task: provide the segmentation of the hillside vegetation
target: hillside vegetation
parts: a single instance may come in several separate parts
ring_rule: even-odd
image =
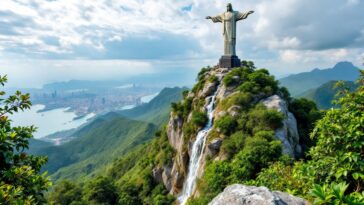
[[[203,108],[205,101],[205,96],[199,95],[209,83],[218,83],[234,88],[233,94],[226,98],[218,100],[216,109],[222,112],[226,111],[232,106],[239,106],[239,114],[234,116],[226,115],[215,120],[214,127],[208,137],[209,141],[219,137],[224,139],[219,156],[223,156],[223,160],[215,161],[207,159],[205,173],[198,183],[199,196],[188,203],[195,204],[205,204],[223,189],[227,185],[233,183],[243,183],[255,179],[259,172],[273,163],[282,160],[282,143],[274,138],[274,130],[282,126],[283,115],[274,110],[269,110],[259,103],[260,100],[272,95],[277,94],[292,104],[292,109],[300,124],[307,124],[298,128],[301,133],[309,133],[313,128],[312,124],[320,115],[315,105],[305,101],[291,100],[289,94],[285,88],[279,87],[278,82],[264,69],[256,69],[251,62],[244,62],[245,67],[232,69],[223,79],[221,83],[215,75],[213,68],[205,68],[199,73],[196,84],[189,93],[185,93],[182,101],[172,104],[172,119],[178,116],[183,119],[183,132],[185,137],[182,151],[186,152],[188,148],[188,142],[194,139],[197,132],[206,122],[206,114]],[[170,144],[167,132],[168,127],[163,127],[150,143],[140,146],[132,150],[126,155],[113,163],[106,173],[101,174],[101,178],[97,178],[82,184],[74,184],[70,182],[64,182],[69,186],[76,187],[82,194],[72,199],[83,203],[93,202],[110,204],[106,196],[96,198],[90,197],[90,187],[97,186],[94,184],[101,180],[107,183],[97,189],[103,189],[112,185],[115,189],[115,196],[120,204],[171,204],[175,199],[166,188],[162,182],[157,180],[154,174],[158,167],[171,167],[177,158],[177,150]],[[58,191],[52,192],[50,198],[53,202],[58,202],[70,193],[64,189],[65,184],[59,184],[54,190],[65,190],[61,195]],[[306,136],[301,143],[311,147],[313,142]],[[308,115],[300,115],[305,112],[312,113]],[[300,109],[298,105],[307,105]],[[142,149],[144,154],[139,154]]]
[[[170,106],[171,102],[175,102],[179,101],[182,97],[182,92],[188,88],[182,88],[176,87],[174,88],[166,88],[161,91],[158,96],[153,99],[148,103],[141,105],[129,110],[124,110],[118,113],[127,118],[137,120],[153,123],[157,125],[162,125],[167,122],[168,117],[170,110]]]
[[[182,96],[182,88],[164,88],[161,93],[148,103],[127,111],[118,112],[112,112],[99,117],[72,135],[75,139],[59,146],[46,146],[33,148],[32,153],[48,156],[48,163],[42,168],[52,175],[52,180],[57,180],[61,178],[74,179],[80,180],[84,176],[92,177],[97,172],[102,172],[109,163],[128,152],[131,149],[152,139],[155,133],[161,125],[168,119],[170,103],[174,101],[178,101]],[[125,117],[135,118],[135,120]]]
[[[202,152],[196,190],[190,197],[187,204],[192,205],[207,204],[227,186],[236,183],[267,187],[272,190],[283,191],[303,198],[316,205],[338,204],[359,205],[364,204],[364,111],[364,70],[361,74],[354,92],[346,88],[344,83],[339,84],[337,89],[339,97],[334,107],[326,111],[319,111],[314,102],[304,98],[296,99],[291,97],[287,89],[280,86],[278,81],[265,69],[257,69],[252,62],[242,61],[242,67],[230,69],[206,67],[198,74],[196,85],[189,91],[184,91],[182,101],[173,103],[169,121],[164,127],[145,121],[140,121],[127,119],[119,113],[112,113],[102,117],[79,132],[93,140],[92,148],[101,155],[93,155],[87,146],[73,145],[78,149],[69,160],[86,158],[73,166],[74,172],[63,168],[54,175],[78,180],[59,180],[45,198],[52,204],[124,204],[128,205],[151,204],[161,205],[174,203],[183,186],[186,175],[191,147],[198,131],[205,126],[207,119],[205,107],[213,93],[217,92],[213,126],[207,136],[205,148]],[[18,190],[19,194],[13,196],[26,196],[27,191],[43,200],[41,193],[47,181],[37,177],[41,190],[37,192],[27,183],[24,190]],[[13,192],[7,190],[2,179],[0,186],[0,197]],[[86,166],[91,163],[104,163],[105,160],[110,162],[106,168]],[[13,149],[5,150],[17,160],[21,159]],[[38,172],[43,161],[39,161],[31,176]],[[25,182],[13,177],[16,186]],[[83,138],[79,138],[76,144],[82,144]],[[80,177],[80,170],[88,177]],[[30,137],[29,133],[23,136],[25,140]],[[8,141],[15,135],[9,134]],[[12,183],[9,190],[15,190]],[[12,175],[6,175],[10,180]],[[124,126],[122,130],[118,128]]]
[[[338,81],[330,81],[326,83],[325,83],[317,88],[313,89],[307,91],[301,95],[300,96],[311,100],[315,102],[320,109],[328,109],[335,106],[332,101],[336,99],[341,96],[336,96],[336,95],[339,90],[335,85],[336,85]],[[347,89],[351,91],[355,91],[358,85],[351,81],[343,81],[344,85]]]

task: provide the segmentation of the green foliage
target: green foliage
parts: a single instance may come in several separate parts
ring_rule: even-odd
[[[322,113],[318,110],[316,104],[312,101],[308,100],[304,98],[299,98],[301,99],[294,99],[289,105],[289,109],[294,115],[297,121],[298,131],[300,138],[300,143],[303,147],[303,151],[306,152],[309,148],[313,146],[315,141],[309,136],[313,129],[316,121],[322,117]]]
[[[245,141],[247,137],[247,135],[240,131],[241,132],[236,132],[228,137],[227,139],[224,139],[220,149],[221,152],[227,155],[228,159],[229,159],[235,155],[239,150],[243,149]]]
[[[250,108],[253,98],[253,97],[250,93],[246,92],[242,93],[243,92],[237,92],[226,98],[221,102],[221,106],[223,110],[227,110],[229,108],[234,105],[240,106],[241,108],[245,110]]]
[[[205,67],[201,69],[198,74],[197,79],[198,81],[202,80],[205,76],[206,73],[212,69],[211,67]]]
[[[205,67],[207,68],[202,68],[200,72],[198,74],[197,78],[197,82],[193,88],[192,87],[192,92],[196,93],[203,88],[204,85],[206,81],[206,74],[213,68],[209,67]],[[213,80],[212,78],[211,80]]]
[[[334,86],[339,81],[330,81],[328,82],[323,84],[316,88],[309,90],[301,95],[301,96],[314,101],[320,109],[328,109],[335,106],[332,102],[342,96],[336,96],[337,91],[338,93],[338,88]],[[351,81],[342,81],[343,86],[347,88],[346,89],[351,91],[355,91],[358,86],[358,85]]]
[[[184,119],[186,119],[188,115],[192,108],[192,98],[185,98],[183,101],[176,103],[175,102],[171,103],[171,106],[172,112],[181,117]]]
[[[313,204],[316,205],[332,205],[341,204],[356,205],[360,205],[364,204],[364,191],[363,193],[359,193],[355,192],[348,195],[344,194],[348,188],[348,184],[342,183],[336,184],[334,183],[329,185],[325,184],[323,186],[317,185],[314,186],[314,187],[309,194],[316,199],[314,200]]]
[[[264,93],[266,95],[272,95],[272,94],[277,92],[278,90],[278,83],[274,78],[273,76],[269,75],[269,72],[265,69],[260,69],[247,75],[247,81],[240,85],[238,89],[243,92],[250,92],[256,94],[260,93]]]
[[[199,127],[201,127],[205,126],[208,120],[207,114],[204,112],[194,111],[192,112],[192,116],[191,120],[193,124]]]
[[[126,205],[137,205],[142,204],[142,201],[139,197],[139,188],[134,184],[133,184],[126,182],[122,187],[120,194],[119,204]]]
[[[40,169],[47,161],[46,157],[37,157],[30,155],[25,152],[29,145],[29,139],[33,138],[33,133],[36,129],[32,126],[28,127],[12,127],[8,116],[23,109],[29,109],[31,105],[29,94],[22,94],[19,90],[13,95],[3,98],[7,94],[3,91],[0,91],[0,171],[0,201],[4,204],[41,204],[45,202],[44,193],[50,185],[50,183],[45,173],[40,175]],[[3,87],[7,81],[7,76],[0,76],[0,83]]]
[[[359,82],[360,86],[356,92],[350,92],[346,90],[342,90],[343,97],[338,100],[339,109],[333,109],[328,111],[322,119],[318,121],[316,126],[312,134],[312,138],[318,141],[317,142],[316,146],[311,149],[309,154],[312,159],[309,164],[316,172],[314,179],[315,183],[325,183],[333,181],[338,182],[346,182],[349,186],[349,191],[359,191],[363,190],[364,176],[359,174],[364,172],[364,156],[362,151],[364,148],[364,117],[363,113],[364,99],[364,75]]]
[[[223,80],[223,82],[226,86],[230,86],[235,84],[239,84],[239,82],[248,80],[247,79],[247,76],[253,72],[254,71],[250,68],[246,67],[243,67],[239,68],[234,68],[227,74],[225,76]]]
[[[337,102],[338,108],[327,111],[322,119],[318,120],[311,135],[312,139],[315,140],[315,145],[309,150],[308,157],[310,159],[305,162],[297,162],[292,166],[281,163],[277,163],[261,172],[253,184],[267,185],[269,188],[284,190],[297,194],[314,201],[314,204],[364,204],[364,199],[363,195],[364,187],[364,157],[363,153],[364,145],[364,117],[363,113],[364,101],[364,73],[362,70],[362,77],[358,80],[359,86],[355,93],[345,89],[338,94],[342,96]],[[317,112],[312,103],[304,100],[295,101],[297,113],[312,109]],[[308,122],[312,120],[310,114],[298,114],[303,120]],[[300,105],[303,108],[297,109]]]
[[[216,128],[220,130],[220,132],[221,132],[226,135],[229,135],[234,132],[236,127],[237,127],[237,121],[233,117],[229,115],[226,115],[216,120],[215,123]]]
[[[53,204],[62,205],[68,205],[72,203],[73,202],[77,202],[81,204],[85,202],[82,201],[82,190],[80,186],[69,181],[65,180],[59,183],[55,186],[54,187],[47,200]]]
[[[269,109],[268,109],[262,104],[257,104],[249,113],[248,121],[246,122],[246,126],[250,131],[251,129],[253,134],[260,130],[274,130],[281,127],[283,125],[282,122],[283,118],[284,120],[283,114],[275,110]]]
[[[254,178],[255,178],[256,174],[260,172],[261,169],[268,166],[271,161],[277,160],[280,156],[282,152],[282,147],[280,141],[276,140],[268,140],[260,136],[256,136],[252,138],[247,138],[245,148],[235,156],[233,160],[233,169],[235,173],[235,178],[240,182]]]
[[[118,195],[117,190],[111,179],[104,177],[99,176],[99,177],[88,182],[85,189],[85,193],[83,197],[85,201],[89,203],[90,204],[99,204],[112,205],[117,203],[118,199]]]
[[[208,81],[214,83],[212,82],[217,82],[218,81],[218,77],[214,75],[211,75],[208,79]]]
[[[254,62],[245,60],[244,59],[241,63],[241,67],[245,67],[251,70],[255,70],[256,68],[254,64]]]
[[[233,157],[231,161],[218,161],[212,162],[206,167],[204,175],[198,185],[200,189],[202,197],[210,200],[225,188],[227,185],[235,183],[244,183],[251,179],[254,179],[257,173],[263,168],[268,166],[272,162],[276,160],[280,157],[282,150],[280,141],[274,140],[268,140],[258,135],[256,136],[245,139],[245,145],[239,148],[240,151]],[[234,134],[233,138],[238,138],[239,135]],[[197,204],[198,199],[192,201]]]
[[[148,122],[152,123],[158,126],[161,126],[167,123],[170,110],[170,105],[171,103],[180,101],[182,98],[182,96],[186,96],[188,92],[187,88],[173,87],[175,88],[165,88],[154,98],[149,102],[138,106],[132,109],[123,110],[119,112],[122,116],[131,119]]]

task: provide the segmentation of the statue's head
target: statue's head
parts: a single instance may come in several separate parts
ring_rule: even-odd
[[[229,2],[227,5],[227,11],[229,12],[233,11],[232,6],[231,2],[230,4]]]

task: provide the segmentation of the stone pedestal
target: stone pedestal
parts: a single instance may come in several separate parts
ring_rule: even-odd
[[[239,67],[241,66],[241,62],[239,58],[237,56],[233,55],[234,56],[228,56],[225,55],[221,56],[221,57],[219,61],[219,67],[222,68],[230,68]]]

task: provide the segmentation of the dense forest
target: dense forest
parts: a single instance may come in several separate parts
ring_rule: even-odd
[[[257,69],[252,62],[244,61],[242,67],[230,69],[220,81],[211,67],[203,68],[197,77],[197,82],[191,90],[183,90],[183,100],[171,104],[171,117],[179,118],[183,122],[182,131],[185,142],[189,142],[207,122],[206,112],[203,108],[205,104],[205,96],[196,94],[202,92],[207,84],[216,83],[231,89],[231,94],[217,101],[216,108],[220,113],[227,113],[216,118],[214,125],[208,136],[208,142],[218,138],[223,139],[219,152],[215,157],[207,156],[202,177],[197,180],[198,194],[193,195],[187,203],[192,205],[207,204],[228,185],[237,183],[258,186],[264,186],[270,189],[286,192],[303,198],[315,204],[364,204],[364,71],[354,87],[348,89],[343,82],[336,83],[337,98],[334,108],[327,110],[320,110],[314,102],[308,99],[291,97],[287,88],[280,86],[278,81],[265,69]],[[176,198],[163,183],[155,179],[153,172],[156,167],[167,167],[174,163],[178,153],[169,143],[167,126],[157,126],[159,130],[151,137],[132,147],[115,159],[104,169],[93,176],[80,180],[69,180],[65,177],[58,179],[52,186],[51,179],[40,169],[46,162],[46,158],[27,154],[28,145],[35,127],[13,127],[8,117],[13,113],[30,107],[29,95],[18,92],[7,97],[5,92],[1,92],[0,123],[0,201],[4,204],[102,204],[159,204],[173,204]],[[261,100],[276,94],[286,102],[289,110],[296,117],[301,150],[290,155],[283,152],[282,142],[275,137],[275,131],[283,126],[285,116],[275,110],[269,109],[261,103]],[[6,82],[7,76],[1,76],[0,82],[3,86]],[[182,152],[188,152],[188,144],[184,142]],[[167,121],[158,117],[158,121],[165,123]],[[236,111],[232,112],[230,107],[236,107]],[[142,109],[139,113],[147,112]]]

